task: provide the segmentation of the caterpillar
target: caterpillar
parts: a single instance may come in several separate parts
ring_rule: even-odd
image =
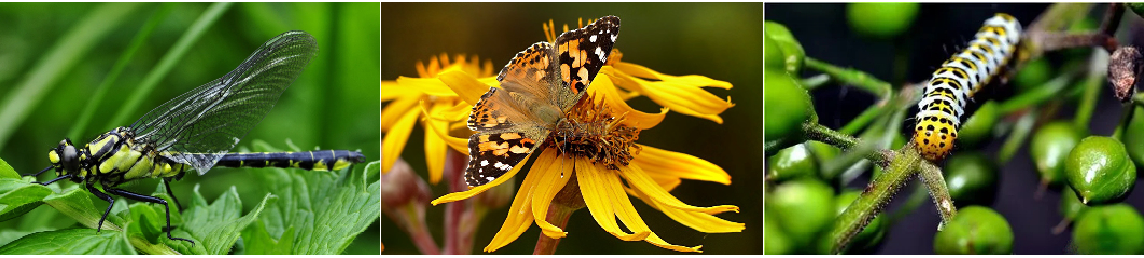
[[[924,158],[932,162],[940,161],[950,152],[957,137],[967,100],[971,98],[1007,65],[1014,55],[1021,33],[1021,26],[1013,16],[1003,13],[998,13],[985,21],[968,46],[945,61],[940,68],[933,72],[932,76],[924,88],[922,100],[918,104],[919,110],[915,118],[917,122],[913,140]]]

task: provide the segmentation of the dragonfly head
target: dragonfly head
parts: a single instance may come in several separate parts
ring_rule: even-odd
[[[69,139],[65,138],[64,140],[61,140],[58,146],[49,151],[49,158],[53,167],[57,168],[57,171],[76,172],[80,169],[82,163],[88,158],[85,152],[75,147]]]

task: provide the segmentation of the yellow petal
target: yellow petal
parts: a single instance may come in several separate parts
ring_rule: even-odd
[[[693,247],[689,247],[670,244],[663,240],[653,233],[644,240],[647,242],[657,246],[679,252],[688,252],[703,253],[699,249],[703,246],[701,245]]]
[[[447,121],[442,121],[428,118],[423,120],[423,126],[425,135],[424,140],[424,144],[425,158],[428,170],[430,183],[435,184],[440,181],[443,176],[446,155],[448,146],[444,139],[440,137],[430,128],[437,127],[447,127]],[[431,114],[435,111],[449,108],[452,105],[442,102],[434,102],[427,112]]]
[[[457,93],[453,92],[444,82],[436,78],[420,78],[400,77],[400,75],[396,82],[402,86],[400,87],[405,87],[410,90],[416,90],[428,95],[437,96],[457,96]]]
[[[488,245],[483,250],[490,253],[514,241],[533,224],[534,220],[532,215],[531,202],[531,190],[537,186],[536,177],[530,173],[523,181],[511,205],[506,218],[500,229],[494,236]],[[504,176],[495,180],[491,184],[499,180],[506,178],[511,178],[510,174],[513,174],[523,166],[518,166]]]
[[[625,115],[625,120],[623,124],[643,129],[647,129],[653,127],[663,121],[668,110],[664,109],[659,113],[648,113],[633,109],[619,96],[621,96],[606,74],[597,74],[596,78],[588,88],[588,92],[594,96],[603,96],[604,103],[611,107],[613,113],[618,116]]]
[[[617,217],[621,216],[630,221],[633,216],[638,219],[638,215],[631,216],[636,213],[627,196],[622,189],[622,184],[616,176],[609,171],[601,171],[584,160],[576,159],[576,175],[586,205],[593,217],[604,230],[625,241],[642,241],[651,233],[646,225],[642,225],[642,231],[637,229],[643,222],[628,224],[628,221],[624,221],[635,234],[630,234],[620,229],[616,221]]]
[[[467,145],[468,138],[452,137],[449,133],[449,124],[447,118],[441,118],[442,114],[448,111],[440,111],[433,113],[423,110],[426,116],[426,120],[430,120],[439,122],[441,123],[426,123],[427,127],[426,130],[433,132],[435,137],[442,139],[448,146],[462,153],[468,154]]]
[[[383,139],[381,144],[382,158],[382,173],[388,173],[401,153],[406,144],[409,136],[416,121],[420,114],[419,110],[415,109],[410,109],[400,116],[392,126]]]
[[[722,124],[722,119],[717,115],[733,106],[729,98],[725,101],[702,89],[702,87],[717,87],[728,89],[732,87],[731,83],[711,79],[703,76],[671,76],[663,74],[639,65],[621,62],[604,68],[602,72],[611,76],[615,84],[630,91],[638,92],[647,96],[660,105],[680,113],[714,121]],[[643,80],[637,77],[655,79],[656,81]]]
[[[438,78],[462,99],[462,100],[471,105],[475,105],[479,100],[480,96],[488,92],[490,86],[477,80],[475,77],[459,69],[450,69],[442,72],[438,74]]]
[[[727,185],[731,185],[731,177],[721,167],[699,158],[688,154],[659,149],[648,146],[640,145],[641,149],[639,153],[634,157],[633,162],[648,174],[659,174],[688,179],[718,182]]]
[[[733,211],[738,212],[738,207],[731,205],[724,205],[709,207],[699,207],[686,204],[679,200],[669,193],[658,186],[658,184],[644,173],[639,166],[629,165],[619,167],[618,174],[625,179],[632,188],[638,192],[645,194],[654,202],[665,205],[672,208],[705,213],[710,214],[718,214],[727,211]]]
[[[646,203],[659,210],[672,219],[697,231],[709,233],[719,233],[740,232],[746,228],[744,223],[728,221],[706,213],[676,209],[657,202],[644,193],[636,190],[628,191],[638,197]]]
[[[721,124],[723,120],[717,115],[734,105],[730,103],[729,99],[726,101],[698,87],[677,83],[670,81],[660,81],[658,82],[642,82],[644,93],[654,102],[660,105],[680,113],[714,121]]]
[[[417,89],[408,87],[404,87],[395,81],[382,81],[380,84],[381,98],[381,102],[384,102],[404,97],[413,97],[418,96],[424,94]]]
[[[500,177],[495,179],[484,185],[472,188],[466,191],[450,193],[438,198],[432,202],[433,205],[437,205],[441,203],[445,203],[463,200],[467,199],[472,196],[479,194],[508,180],[510,180],[525,166],[521,165],[518,165],[511,170]],[[528,160],[533,154],[531,153],[522,160]],[[525,185],[522,184],[522,192]],[[528,181],[526,178],[526,184]]]
[[[642,78],[656,79],[665,81],[672,80],[689,85],[700,86],[721,87],[719,88],[729,89],[733,87],[731,83],[723,81],[715,80],[702,76],[670,76],[636,64],[620,62],[612,65],[615,68],[629,75]]]
[[[496,79],[496,77],[486,77],[478,79],[478,81],[489,86],[490,87],[499,87],[500,83],[501,82]]]
[[[410,110],[416,107],[421,98],[417,97],[409,97],[407,98],[400,98],[386,106],[380,111],[380,124],[382,132],[388,132],[393,125],[393,124]]]
[[[572,160],[565,157],[560,157],[553,151],[543,151],[537,159],[530,170],[529,176],[537,175],[538,181],[535,188],[531,189],[532,207],[533,218],[544,234],[551,238],[556,239],[566,237],[568,234],[545,219],[548,214],[549,205],[553,200],[556,195],[567,183],[572,174]]]
[[[681,184],[682,180],[678,177],[657,173],[645,173],[650,177],[662,188],[666,191],[670,192]]]

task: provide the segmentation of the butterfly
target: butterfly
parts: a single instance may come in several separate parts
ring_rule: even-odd
[[[584,27],[566,32],[559,36],[554,43],[539,42],[520,52],[501,70],[497,78],[501,87],[491,87],[474,106],[467,122],[468,128],[477,133],[470,137],[468,143],[469,161],[466,168],[465,179],[469,187],[482,186],[505,174],[541,145],[565,118],[567,111],[579,101],[608,58],[619,33],[620,19],[615,16],[605,16]]]

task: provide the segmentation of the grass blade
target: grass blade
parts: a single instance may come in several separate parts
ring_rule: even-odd
[[[15,87],[12,92],[7,93],[0,106],[0,148],[4,147],[8,139],[19,125],[26,119],[29,113],[44,97],[45,93],[50,91],[54,87],[54,83],[62,77],[63,73],[67,71],[92,49],[96,42],[109,34],[115,26],[119,25],[124,17],[139,7],[141,3],[107,3],[99,6],[68,31],[36,65],[29,73],[25,80]]]
[[[159,23],[161,23],[174,7],[174,3],[163,3],[160,9],[145,23],[136,36],[132,40],[124,53],[122,53],[107,76],[97,87],[94,93],[87,103],[78,119],[68,133],[68,138],[77,139],[87,126],[93,116],[95,110],[100,104],[110,85],[115,82],[122,71],[139,50],[143,43],[152,33]]]
[[[127,100],[123,106],[109,122],[104,128],[111,128],[124,125],[128,123],[127,118],[137,110],[142,101],[154,88],[171,70],[185,55],[189,49],[201,36],[229,7],[232,3],[214,3],[201,15],[196,20],[178,40],[174,45],[160,60],[158,65],[148,73],[144,80],[134,92]]]

